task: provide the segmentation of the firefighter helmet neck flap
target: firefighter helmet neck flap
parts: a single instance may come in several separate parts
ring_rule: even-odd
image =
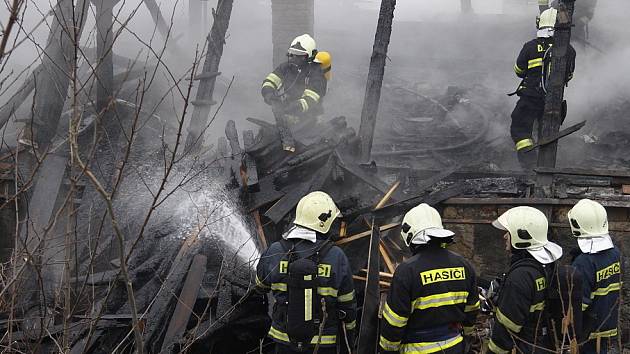
[[[542,264],[546,264],[554,262],[562,256],[562,248],[553,242],[548,241],[547,235],[548,229],[548,222],[546,217],[540,210],[527,206],[519,206],[508,210],[492,223],[494,227],[509,232],[511,246],[515,249],[522,249],[526,250],[537,260]]]
[[[405,244],[409,247],[413,245],[423,245],[428,244],[431,238],[442,238],[447,239],[455,234],[451,231],[444,229],[441,218],[437,210],[427,204],[423,203],[409,210],[404,216],[401,228],[401,236]]]
[[[296,210],[296,216],[294,222],[294,224],[322,234],[327,234],[336,218],[341,217],[341,213],[337,206],[329,195],[320,191],[316,191],[310,193],[302,198],[298,203]]]
[[[600,203],[587,199],[581,199],[567,214],[569,220],[573,236],[577,238],[578,244],[583,253],[595,253],[614,247],[611,239],[609,235],[609,229],[606,209]]]

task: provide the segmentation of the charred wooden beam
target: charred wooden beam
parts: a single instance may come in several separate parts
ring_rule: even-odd
[[[462,184],[455,184],[440,191],[433,193],[426,196],[414,197],[392,204],[386,206],[380,209],[373,211],[373,214],[380,220],[382,220],[401,215],[407,211],[421,203],[425,203],[430,205],[434,205],[461,194],[466,190],[466,186]]]
[[[290,152],[294,152],[296,148],[295,140],[288,124],[287,117],[284,111],[283,107],[281,107],[281,103],[277,103],[272,106],[272,110],[276,121],[276,127],[280,136],[280,140],[282,145],[282,150]]]
[[[359,131],[359,135],[361,139],[361,161],[368,162],[371,157],[371,152],[378,109],[380,100],[382,84],[387,57],[387,53],[391,35],[396,0],[381,0],[381,4],[378,22],[368,75],[366,88],[361,117],[361,122]]]
[[[443,201],[443,204],[448,205],[494,205],[492,204],[501,205],[538,205],[542,206],[565,205],[574,205],[580,200],[578,199],[538,198],[454,198],[449,198]],[[598,200],[604,207],[630,208],[630,202],[623,200],[603,200]]]
[[[380,278],[380,258],[379,254],[380,234],[380,225],[374,216],[371,221],[372,226],[367,266],[368,271],[364,293],[364,300],[362,308],[362,314],[359,332],[358,353],[377,353],[378,344],[378,313],[380,298],[380,292],[379,288]]]
[[[310,181],[299,184],[298,187],[292,190],[275,203],[264,215],[276,223],[280,222],[289,211],[294,208],[302,197],[312,191],[319,190],[329,177],[336,163],[336,158],[332,155],[325,165],[316,172]]]
[[[96,81],[97,87],[96,112],[101,115],[102,119],[109,121],[112,112],[109,106],[113,98],[114,90],[114,73],[113,58],[112,54],[113,50],[113,8],[116,1],[112,0],[92,0],[96,7],[97,43],[97,57],[98,63],[96,66]]]
[[[243,160],[242,165],[244,169],[246,174],[246,178],[243,184],[249,192],[257,191],[259,188],[259,184],[257,168],[256,163],[254,159],[249,153],[245,152],[243,155]],[[243,144],[246,151],[255,144],[254,135],[253,130],[247,130],[243,132]]]
[[[564,95],[564,91],[568,61],[567,53],[570,45],[571,29],[574,6],[574,0],[564,0],[560,2],[557,22],[555,27],[554,42],[551,59],[551,69],[545,101],[545,105],[544,114],[541,123],[542,140],[557,135],[560,129],[562,122],[562,110]],[[557,152],[557,140],[541,147],[538,156],[538,160],[537,167],[543,167],[554,168],[556,164]],[[553,181],[553,177],[548,175],[537,175],[537,195],[543,196],[545,190],[549,188]]]
[[[8,102],[4,104],[0,110],[0,128],[4,127],[11,117],[20,107],[26,100],[33,91],[35,87],[35,80],[36,76],[40,74],[43,69],[43,65],[39,65],[39,66],[35,68],[29,77],[8,101]]]
[[[630,178],[630,172],[622,170],[590,169],[568,168],[558,168],[538,167],[534,169],[536,173],[543,174],[566,175],[595,176],[603,177],[624,178]]]
[[[529,152],[539,147],[547,145],[555,142],[560,139],[577,131],[584,127],[587,121],[583,121],[583,122],[573,125],[567,128],[560,131],[552,136],[547,137],[542,139],[538,142],[532,146],[526,149],[525,152]]]
[[[171,353],[174,344],[180,341],[187,327],[188,322],[198,295],[201,284],[206,271],[207,257],[199,254],[194,257],[180,294],[177,300],[177,304],[172,316],[164,338],[160,353]]]
[[[223,51],[227,31],[231,15],[234,0],[219,0],[217,6],[216,12],[213,11],[214,17],[214,21],[210,33],[207,38],[207,51],[201,75],[219,72],[219,65]],[[207,122],[211,107],[210,105],[195,105],[189,126],[185,145],[187,149],[195,150],[203,146],[204,134],[207,128]],[[201,77],[195,99],[197,101],[212,101],[216,80],[216,76]]]
[[[372,231],[368,230],[369,231],[362,232],[354,235],[348,236],[341,238],[337,241],[336,242],[337,245],[341,245],[347,243],[370,236]],[[384,232],[400,226],[400,223],[396,222],[397,223],[391,223],[380,227],[380,232]]]

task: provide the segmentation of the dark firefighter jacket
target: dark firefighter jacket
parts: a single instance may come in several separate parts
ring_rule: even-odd
[[[617,324],[618,320],[619,298],[621,287],[621,263],[619,250],[615,247],[595,254],[580,254],[573,262],[573,266],[581,272],[583,278],[582,297],[582,309],[584,313],[585,330],[589,332],[589,339],[600,337],[612,337],[618,334]]]
[[[545,305],[545,291],[547,287],[547,278],[543,265],[539,263],[526,251],[522,250],[513,253],[511,266],[502,283],[497,303],[495,307],[495,320],[489,345],[490,352],[501,354],[509,353],[516,344],[517,352],[528,353],[541,353],[547,351],[541,350],[536,350],[534,346],[548,348],[550,345],[543,333],[547,332],[546,327],[546,318],[544,313]]]
[[[341,311],[346,314],[342,320],[346,330],[353,334],[356,326],[356,301],[351,269],[347,257],[339,247],[333,246],[318,263],[318,273],[319,285],[316,292],[326,300],[327,319],[320,339],[317,334],[312,339],[311,344],[319,342],[322,347],[336,346],[340,322],[339,315]],[[287,317],[287,308],[286,304],[288,299],[287,288],[287,253],[280,242],[275,242],[263,253],[257,266],[256,281],[259,290],[266,291],[271,290],[276,301],[273,309],[272,324],[268,334],[274,341],[287,345],[291,342],[286,331]],[[318,239],[315,244],[305,240],[292,240],[295,244],[295,252],[305,254],[314,248],[320,246],[323,240]]]
[[[549,68],[551,61],[548,50],[553,46],[553,38],[536,38],[524,44],[524,45],[518,56],[514,69],[517,76],[523,79],[516,92],[520,96],[525,96],[538,99],[544,99],[545,95],[542,84],[544,80],[548,79]],[[568,59],[565,80],[565,82],[569,82],[572,78],[575,66],[575,60],[576,54],[574,49],[570,44],[567,53]]]
[[[293,102],[297,100],[301,105],[302,113],[315,116],[323,113],[322,104],[322,100],[326,93],[327,83],[320,64],[311,62],[301,66],[296,65],[288,62],[284,62],[277,67],[274,71],[267,76],[263,82],[261,92],[264,97],[271,94],[283,97],[283,101],[287,103]]]
[[[424,246],[412,257],[403,262],[396,268],[383,312],[379,342],[381,352],[394,352],[431,353],[450,348],[464,341],[461,335],[462,325],[466,334],[471,334],[479,306],[479,301],[475,271],[467,261],[457,254],[440,247]]]

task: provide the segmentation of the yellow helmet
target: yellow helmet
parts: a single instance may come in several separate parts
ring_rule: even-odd
[[[304,56],[305,54],[309,58],[313,58],[316,53],[316,42],[311,36],[307,34],[302,35],[297,37],[292,41],[290,46],[288,50],[288,54],[300,56]]]
[[[405,244],[409,247],[411,244],[420,245],[427,244],[432,237],[443,238],[449,237],[454,235],[454,233],[443,228],[442,220],[437,210],[427,204],[423,203],[408,211],[404,216],[401,228],[401,236]]]
[[[541,13],[539,17],[538,24],[538,29],[553,28],[555,28],[557,18],[558,10],[554,8],[549,8]]]
[[[340,211],[330,196],[324,192],[318,191],[314,191],[301,198],[296,208],[296,216],[293,224],[324,234],[328,233],[332,224],[336,218],[342,216]]]
[[[594,237],[609,235],[609,229],[606,210],[601,204],[589,199],[582,199],[569,211],[567,215],[569,219],[572,232],[575,237]]]
[[[319,63],[326,79],[326,80],[330,80],[331,78],[332,72],[331,74],[332,59],[330,53],[325,51],[321,51],[323,52],[318,52],[314,60],[315,63]]]

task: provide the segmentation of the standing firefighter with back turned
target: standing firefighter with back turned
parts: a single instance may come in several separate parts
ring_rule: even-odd
[[[395,271],[383,313],[379,343],[381,353],[438,353],[461,354],[467,351],[466,344],[471,342],[465,336],[472,334],[476,316],[480,306],[475,272],[471,265],[460,256],[446,249],[453,239],[454,233],[444,229],[439,212],[426,204],[420,204],[408,212],[404,217],[401,229],[401,236],[414,255],[399,265]]]
[[[341,213],[329,195],[323,192],[317,191],[304,196],[298,203],[293,227],[283,235],[283,239],[272,244],[262,255],[257,267],[256,277],[257,289],[264,291],[271,290],[276,301],[273,309],[272,322],[268,335],[276,344],[276,353],[312,353],[316,346],[319,354],[328,354],[337,353],[337,343],[348,350],[353,348],[356,324],[356,304],[354,286],[349,261],[341,249],[333,245],[329,238],[334,229],[338,229],[337,219]]]
[[[522,80],[517,90],[509,95],[519,95],[519,100],[512,114],[511,135],[514,142],[519,162],[523,169],[531,169],[535,166],[537,157],[534,152],[528,152],[528,148],[534,146],[533,135],[534,123],[541,120],[544,113],[546,89],[551,69],[551,60],[554,30],[558,11],[553,8],[549,8],[540,15],[537,21],[537,38],[525,43],[518,56],[514,69],[515,73]],[[575,50],[569,45],[567,56],[568,62],[565,83],[571,80],[575,65]],[[563,118],[566,114],[566,103],[563,102]]]
[[[273,107],[274,111],[282,112],[287,115],[294,117],[293,121],[298,120],[317,117],[323,113],[322,103],[327,87],[327,83],[323,67],[330,61],[329,56],[317,58],[316,41],[307,33],[294,39],[289,47],[287,56],[288,60],[280,65],[263,80],[261,93],[265,102]],[[327,63],[322,62],[327,59]]]
[[[618,319],[621,284],[621,257],[619,249],[614,245],[609,234],[607,212],[601,204],[588,199],[582,199],[568,213],[568,218],[570,223],[573,236],[576,237],[579,248],[573,261],[573,265],[583,276],[582,297],[582,308],[584,315],[584,337],[588,339],[579,352],[586,354],[593,354],[597,353],[606,354],[609,346],[613,344],[612,339],[618,335]]]
[[[495,309],[495,319],[489,346],[490,353],[505,354],[509,353],[514,349],[519,353],[544,353],[553,352],[554,344],[551,338],[551,330],[547,323],[549,306],[546,302],[546,291],[555,263],[562,255],[562,248],[547,239],[548,225],[547,217],[540,211],[528,206],[520,206],[507,210],[492,225],[505,231],[506,249],[511,250],[511,265],[501,284]]]

